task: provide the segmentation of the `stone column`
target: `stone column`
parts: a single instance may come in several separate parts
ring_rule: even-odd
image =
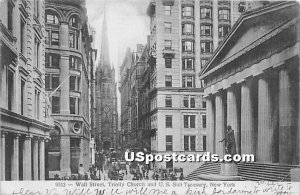
[[[216,96],[215,101],[215,105],[216,121],[215,130],[216,128],[215,135],[215,142],[216,154],[218,154],[222,159],[224,155],[224,146],[225,146],[224,142],[222,143],[218,142],[224,138],[225,126],[224,127],[225,121],[225,117],[223,101],[222,93],[220,91]]]
[[[11,180],[19,180],[19,139],[20,135],[19,134],[15,134],[14,137],[13,146],[13,150],[11,162]]]
[[[68,136],[61,136],[61,171],[63,172],[64,176],[69,176],[71,173],[70,164],[71,166],[70,159],[70,137]]]
[[[39,179],[41,180],[45,180],[45,142],[44,138],[42,138],[40,139],[39,150],[39,168],[40,166]]]
[[[251,81],[248,80],[242,84],[241,91],[241,153],[244,154],[255,154],[254,129],[254,122],[253,105],[252,96]]]
[[[32,173],[31,168],[32,170],[31,161],[31,138],[30,136],[26,136],[24,143],[23,152],[23,180],[32,180]]]
[[[214,122],[215,124],[214,117],[214,109],[213,104],[214,98],[212,97],[208,97],[210,98],[206,98],[206,102],[207,108],[206,106],[207,114],[207,126],[206,130],[207,140],[207,151],[213,153],[215,152],[214,145],[215,147],[215,135]]]
[[[258,145],[257,160],[260,162],[273,162],[272,139],[273,141],[274,132],[272,124],[272,106],[271,97],[270,84],[265,75],[263,75],[260,79],[259,77],[258,86]]]
[[[290,77],[289,73],[287,69],[281,69],[279,73],[279,162],[285,164],[291,164],[292,162],[293,150],[292,140],[293,132],[292,134],[293,128],[293,115],[291,97],[291,88]]]
[[[231,125],[232,129],[234,130],[236,146],[236,151],[238,155],[240,152],[240,147],[239,149],[240,143],[239,137],[240,133],[239,122],[239,118],[238,113],[239,115],[238,109],[237,98],[235,89],[232,87],[228,89],[227,94],[227,125]]]
[[[38,180],[38,169],[39,171],[38,162],[38,140],[39,139],[35,138],[33,140],[33,178],[31,179],[36,180]]]
[[[1,153],[0,164],[0,180],[3,180],[1,181],[5,180],[5,143],[6,145],[5,141],[6,133],[2,131],[1,134],[1,151],[0,155]]]

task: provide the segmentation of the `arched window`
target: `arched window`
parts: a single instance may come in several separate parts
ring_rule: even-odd
[[[50,131],[50,138],[51,136],[50,147],[52,149],[60,149],[60,136],[61,138],[60,134],[61,134],[60,132],[60,128],[57,126],[56,125],[54,129]]]
[[[78,28],[79,26],[79,20],[77,16],[72,16],[69,21],[69,26],[74,28]]]
[[[45,20],[46,18],[46,23],[51,24],[58,24],[59,22],[58,17],[56,13],[52,11],[46,11],[46,16]]]

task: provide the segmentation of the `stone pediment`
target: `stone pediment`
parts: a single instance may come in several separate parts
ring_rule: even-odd
[[[228,62],[236,58],[245,52],[253,48],[265,40],[264,36],[267,40],[270,34],[276,34],[276,30],[282,26],[296,17],[299,10],[299,6],[297,2],[286,2],[284,3],[279,3],[275,4],[248,12],[241,16],[222,43],[219,46],[210,60],[201,72],[200,74],[202,78],[209,74]]]

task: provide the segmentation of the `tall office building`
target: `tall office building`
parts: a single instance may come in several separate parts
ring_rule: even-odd
[[[150,80],[150,90],[149,95],[150,99],[151,127],[152,131],[151,146],[152,150],[158,153],[169,153],[173,151],[185,154],[206,151],[206,103],[203,97],[203,83],[199,78],[198,74],[217,48],[241,14],[251,7],[251,2],[223,0],[216,1],[210,0],[151,0],[147,12],[150,18],[150,57],[147,59],[151,69]],[[157,164],[158,168],[169,168],[180,167],[184,168],[184,174],[188,173],[191,166],[186,163],[161,162]]]
[[[45,67],[44,52],[45,50],[44,37],[45,30],[44,25],[44,0],[35,1],[15,0],[1,0],[0,4],[0,91],[0,132],[1,136],[0,141],[0,180],[45,180],[45,141],[49,136],[49,131],[53,130],[53,125],[47,113],[47,100],[45,90]]]
[[[78,173],[79,164],[83,164],[84,169],[88,171],[89,165],[89,151],[91,134],[90,133],[91,127],[90,96],[91,92],[89,88],[91,82],[91,75],[90,73],[93,59],[90,54],[93,52],[91,45],[93,37],[93,33],[88,26],[85,3],[86,2],[81,0],[71,1],[46,0],[45,10],[46,34],[45,42],[46,46],[45,59],[45,64],[46,70],[45,81],[46,89],[50,98],[52,111],[51,115],[54,121],[54,130],[50,131],[51,140],[48,146],[48,162],[46,166],[49,171],[49,178],[53,178],[56,174],[60,177],[68,176]]]

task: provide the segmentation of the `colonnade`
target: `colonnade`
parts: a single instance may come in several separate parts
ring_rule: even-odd
[[[208,150],[221,156],[224,155],[224,143],[218,143],[224,137],[227,125],[231,125],[235,133],[235,137],[237,153],[244,154],[255,154],[256,162],[269,163],[293,164],[300,160],[292,154],[296,152],[299,140],[296,138],[299,133],[297,129],[299,97],[299,76],[296,64],[290,64],[286,63],[278,68],[266,71],[259,75],[244,79],[244,81],[235,84],[207,96],[207,112],[208,124],[207,128]]]
[[[3,131],[0,132],[1,136],[0,145],[0,153],[1,157],[0,166],[0,180],[20,180],[20,178],[23,180],[45,180],[45,140],[43,137],[26,135],[22,134],[15,133]],[[12,144],[9,143],[12,142]]]

